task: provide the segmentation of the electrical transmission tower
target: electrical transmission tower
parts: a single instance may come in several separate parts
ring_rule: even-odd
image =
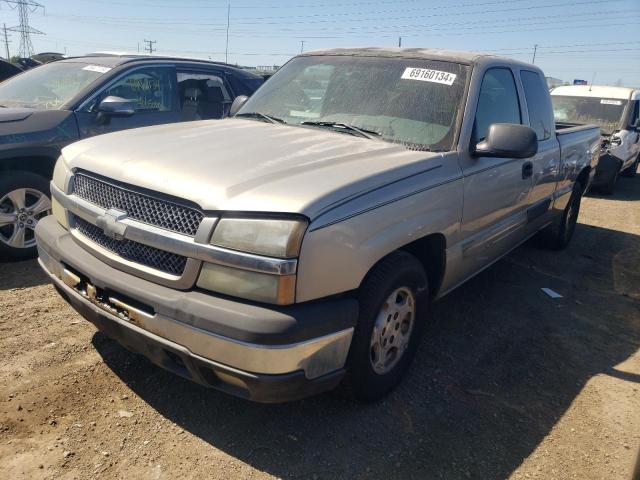
[[[34,53],[30,35],[34,34],[45,34],[29,25],[29,14],[34,12],[39,9],[44,9],[44,5],[32,0],[0,0],[2,1],[18,11],[19,21],[19,26],[9,28],[6,30],[14,32],[20,33],[19,55],[22,57],[30,57]]]

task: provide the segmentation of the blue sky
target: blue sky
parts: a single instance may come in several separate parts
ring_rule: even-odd
[[[538,45],[536,62],[548,75],[570,81],[576,78],[591,80],[595,73],[595,83],[640,85],[640,0],[433,0],[263,0],[231,0],[229,39],[229,62],[247,65],[266,65],[281,64],[300,51],[304,40],[304,50],[350,46],[397,46],[400,35],[404,46],[490,51],[528,61],[532,60],[534,45]],[[156,40],[157,53],[224,60],[227,22],[227,0],[39,0],[46,7],[31,14],[31,25],[47,34],[31,36],[35,51],[65,51],[71,55],[108,50],[136,51],[144,48],[143,39]],[[9,27],[17,24],[17,12],[0,0],[0,21]],[[15,33],[11,36],[10,52],[17,52],[20,37]]]

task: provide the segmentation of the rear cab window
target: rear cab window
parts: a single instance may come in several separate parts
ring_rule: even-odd
[[[552,104],[548,92],[546,88],[546,84],[537,72],[522,70],[520,74],[529,116],[530,127],[535,131],[539,141],[550,139],[555,129]]]

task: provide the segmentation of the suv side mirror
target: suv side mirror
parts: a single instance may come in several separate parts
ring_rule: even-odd
[[[538,143],[537,136],[533,129],[525,125],[497,123],[491,125],[486,138],[475,146],[473,153],[476,156],[503,158],[528,158],[533,156],[537,153],[538,147]]]
[[[249,97],[245,95],[240,95],[235,98],[230,108],[229,116],[234,116],[246,102],[247,101]]]
[[[98,115],[98,119],[104,121],[111,117],[125,117],[132,116],[135,112],[135,104],[131,101],[120,97],[112,96],[108,96],[99,103],[97,107]]]

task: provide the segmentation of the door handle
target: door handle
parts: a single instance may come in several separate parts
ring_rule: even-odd
[[[533,165],[531,161],[528,161],[523,164],[522,169],[522,179],[526,179],[532,176],[533,174]]]

